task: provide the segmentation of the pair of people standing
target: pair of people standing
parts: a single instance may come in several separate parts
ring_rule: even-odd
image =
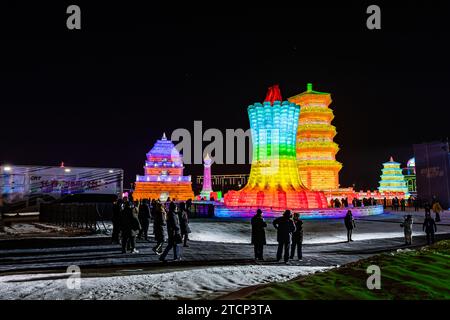
[[[437,231],[437,227],[435,221],[432,217],[430,213],[427,213],[422,226],[423,230],[426,234],[427,244],[429,245],[435,242],[435,234]],[[405,242],[406,245],[412,245],[412,232],[413,220],[412,215],[406,215],[404,218],[404,222],[400,226],[404,228]]]
[[[169,208],[166,219],[168,239],[168,245],[162,253],[162,244],[164,241],[164,235],[162,231],[162,225],[158,232],[159,238],[157,241],[158,243],[154,250],[157,254],[161,254],[159,260],[165,262],[166,258],[169,252],[173,249],[174,260],[181,260],[181,254],[179,245],[184,242],[184,247],[188,247],[187,243],[188,239],[188,235],[191,231],[189,225],[188,214],[186,208],[185,203],[180,203],[179,212],[176,211],[176,205],[173,201],[169,204]],[[156,239],[156,232],[155,237]]]
[[[293,218],[290,210],[286,210],[283,214],[283,216],[278,218],[273,221],[273,225],[277,230],[277,240],[278,244],[277,255],[277,261],[281,260],[284,250],[284,262],[287,263],[289,259],[293,259],[295,254],[295,249],[297,248],[298,259],[302,260],[303,224],[298,213],[295,213]],[[252,243],[254,246],[255,260],[263,260],[263,248],[266,243],[265,230],[267,225],[262,216],[262,211],[258,209],[255,216],[251,219],[252,231]]]
[[[138,250],[136,248],[136,237],[142,228],[137,215],[137,209],[134,203],[127,198],[119,199],[114,203],[113,208],[112,222],[113,226],[112,237],[112,243],[121,244],[122,248],[122,253],[127,253],[127,251],[131,251],[131,253],[138,253]]]
[[[123,210],[122,210],[120,222],[121,228],[120,228],[122,236],[122,253],[127,253],[127,250],[130,250],[132,254],[140,252],[136,249],[136,237],[142,228],[141,227],[138,217],[138,213],[137,209],[135,205],[132,201],[124,201]]]

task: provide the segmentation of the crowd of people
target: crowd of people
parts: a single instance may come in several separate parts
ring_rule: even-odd
[[[172,250],[174,260],[181,260],[181,245],[188,247],[189,234],[191,230],[189,226],[189,215],[192,204],[191,200],[184,202],[177,202],[169,199],[165,201],[144,199],[140,201],[135,201],[125,198],[117,200],[114,206],[112,220],[113,224],[112,241],[121,245],[122,252],[140,253],[136,248],[136,239],[148,242],[149,226],[153,221],[153,233],[156,244],[152,249],[155,254],[160,255],[159,259],[164,262]],[[303,238],[303,222],[299,213],[293,213],[289,210],[285,210],[282,216],[273,220],[272,225],[276,229],[278,246],[276,256],[278,262],[282,260],[286,263],[297,255],[297,260],[302,260],[303,256],[302,250]],[[251,220],[251,242],[254,247],[254,256],[257,261],[264,260],[264,247],[267,243],[265,230],[268,226],[261,209],[257,209]],[[425,233],[428,244],[434,243],[437,230],[436,222],[440,222],[440,215],[442,208],[438,200],[434,198],[431,202],[421,202],[425,210],[425,217],[422,228]],[[408,213],[400,225],[404,229],[405,245],[412,245],[413,223],[412,215]],[[347,242],[352,242],[353,231],[357,226],[351,210],[347,210],[343,223],[347,232]],[[361,200],[353,199],[352,203],[353,207],[377,205],[376,199],[370,198]],[[337,207],[348,207],[348,199],[332,199],[332,206]],[[392,207],[395,212],[399,207],[407,206],[404,199],[393,198]],[[408,206],[417,205],[419,199],[408,200]],[[431,209],[435,214],[435,220],[431,215]],[[164,242],[166,246],[163,251]],[[383,203],[386,205],[386,198]]]
[[[112,242],[122,245],[122,253],[140,253],[136,248],[136,239],[148,241],[149,226],[153,221],[153,233],[156,243],[152,249],[154,253],[160,256],[159,259],[165,263],[168,253],[173,250],[173,260],[181,260],[181,253],[180,244],[188,248],[188,235],[191,231],[189,225],[189,212],[191,205],[191,201],[177,203],[169,198],[164,203],[159,200],[151,199],[143,199],[139,201],[134,201],[127,198],[116,200],[113,208],[112,225],[113,223],[112,238]],[[167,235],[167,245],[163,251],[163,246]]]
[[[353,198],[351,202],[353,207],[360,207],[364,206],[364,207],[377,205],[377,199],[373,198],[374,197],[366,198],[365,197],[361,199],[355,198]],[[330,200],[330,206],[333,208],[345,208],[349,207],[349,202],[347,197],[345,198],[335,198]]]
[[[282,216],[273,220],[272,224],[277,231],[277,237],[278,247],[276,256],[276,260],[281,261],[282,257],[286,264],[290,259],[294,259],[296,250],[298,259],[302,261],[303,223],[298,212],[292,215],[291,210],[285,210]],[[254,250],[255,260],[264,260],[263,254],[266,243],[265,228],[268,226],[263,217],[263,213],[259,208],[251,220],[252,230],[251,242],[254,246]],[[431,244],[435,242],[435,234],[437,230],[436,222],[440,221],[440,213],[442,209],[437,199],[433,199],[432,209],[435,213],[436,219],[431,216],[430,210],[425,207],[425,216],[422,228],[426,235],[427,243]],[[404,221],[399,225],[404,229],[405,245],[412,245],[413,218],[411,214],[404,215]],[[344,223],[347,233],[347,242],[353,242],[352,235],[353,231],[356,227],[356,223],[351,210],[348,210],[344,218]],[[332,203],[337,207],[341,206],[348,207],[347,199],[332,199]],[[363,199],[363,201],[368,203],[363,205],[376,205],[376,199]],[[402,205],[402,201],[398,202]]]

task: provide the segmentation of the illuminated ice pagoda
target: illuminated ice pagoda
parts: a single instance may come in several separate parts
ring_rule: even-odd
[[[164,134],[162,139],[158,140],[151,150],[147,154],[147,159],[144,166],[145,174],[144,176],[137,175],[133,198],[137,200],[145,198],[148,199],[159,199],[165,202],[169,196],[172,199],[181,200],[194,199],[194,195],[192,189],[191,176],[183,176],[183,172],[184,168],[181,155],[175,147],[172,141],[168,140]]]
[[[389,161],[383,164],[381,179],[379,183],[380,185],[378,189],[383,195],[389,197],[389,195],[395,196],[399,196],[407,198],[409,197],[408,188],[406,184],[405,178],[400,167],[400,163],[394,161],[391,156]]]
[[[331,123],[334,117],[333,111],[329,107],[332,101],[330,94],[316,91],[312,89],[312,84],[308,82],[306,91],[288,99],[288,101],[296,104],[301,107],[297,133],[297,151],[298,169],[301,180],[307,187],[313,190],[335,190],[339,188],[339,172],[343,165],[337,161],[335,157],[340,148],[333,140],[336,134],[336,129]]]
[[[246,207],[284,209],[327,208],[326,198],[322,192],[308,190],[302,183],[298,172],[296,154],[296,136],[300,107],[290,101],[283,101],[278,86],[274,86],[269,89],[265,102],[252,104],[248,108],[252,139],[252,161],[250,175],[247,185],[241,190],[228,192],[224,198],[226,206],[233,207]]]

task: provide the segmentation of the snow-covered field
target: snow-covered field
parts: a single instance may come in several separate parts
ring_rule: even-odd
[[[292,266],[263,266],[253,265],[247,266],[212,267],[160,273],[105,277],[95,277],[81,278],[80,289],[68,289],[75,286],[73,279],[67,279],[64,274],[41,274],[0,276],[0,298],[5,299],[45,299],[49,300],[62,299],[187,299],[212,299],[229,292],[248,286],[271,282],[280,282],[289,280],[298,276],[325,270],[328,268],[318,267]]]
[[[231,222],[223,223],[203,223],[191,222],[190,227],[192,232],[189,236],[190,240],[201,241],[206,241],[226,243],[250,243],[251,233],[251,228],[249,224]],[[337,243],[347,240],[345,226],[324,226],[324,230],[319,231],[313,230],[308,231],[308,225],[306,224],[304,230],[304,244]],[[390,229],[384,231],[380,230],[375,231],[367,230],[362,226],[354,232],[353,240],[360,240],[388,238],[403,237],[403,230],[396,225],[395,228]],[[266,230],[267,244],[276,244],[276,231],[270,224]],[[383,227],[391,227],[383,225]]]
[[[175,271],[170,269],[162,271],[122,270],[116,275],[98,276],[91,274],[81,279],[81,289],[68,289],[66,274],[33,274],[0,276],[0,299],[7,299],[199,299],[210,299],[241,288],[258,284],[271,282],[286,281],[295,277],[327,269],[322,267],[275,265],[247,265],[243,266],[233,266],[190,268]],[[213,219],[205,220],[192,219],[190,225],[192,232],[189,236],[191,240],[225,243],[249,244],[251,235],[251,226],[248,220]],[[356,220],[357,226],[353,234],[353,240],[360,240],[402,237],[403,233],[400,223],[403,214],[397,213],[369,218],[374,221]],[[346,240],[346,231],[342,219],[331,219],[327,220],[304,220],[304,243],[309,244],[338,243]],[[56,227],[36,223],[31,225],[23,224],[15,224],[7,230],[11,233],[31,233],[63,231]],[[266,230],[268,244],[276,244],[276,231],[272,225],[271,220],[267,220],[268,226]],[[414,235],[423,234],[420,222],[423,220],[423,213],[414,213],[416,221],[413,227]],[[443,224],[438,226],[438,233],[450,232],[450,216],[443,214]],[[105,228],[111,230],[111,223],[104,222]],[[152,235],[152,226],[148,232]]]
[[[251,227],[249,222],[241,221],[229,221],[199,222],[191,220],[190,227],[192,232],[189,236],[190,240],[203,241],[208,241],[226,243],[250,243],[251,235]],[[304,244],[310,244],[337,243],[342,242],[347,240],[345,227],[342,219],[331,219],[329,220],[305,220],[303,225],[304,233]],[[357,241],[360,240],[383,239],[400,237],[404,237],[403,230],[400,226],[400,219],[398,223],[386,222],[381,219],[378,221],[372,221],[356,220],[357,227],[353,232],[353,239]],[[266,236],[268,244],[276,244],[276,231],[270,220],[267,221]],[[414,235],[424,234],[422,230],[422,224],[416,223],[413,227]],[[445,233],[450,232],[450,227],[442,225],[438,227],[438,233]],[[397,218],[395,215],[389,219]]]

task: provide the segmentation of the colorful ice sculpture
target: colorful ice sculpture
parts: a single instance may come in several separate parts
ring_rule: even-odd
[[[229,192],[224,196],[225,205],[232,207],[250,207],[279,209],[326,208],[327,204],[326,198],[322,192],[308,190],[301,182],[298,171],[296,153],[296,138],[300,107],[294,103],[282,100],[278,86],[274,86],[269,89],[266,99],[263,103],[256,103],[248,107],[248,112],[250,123],[252,139],[252,162],[249,180],[246,186],[242,190]]]

